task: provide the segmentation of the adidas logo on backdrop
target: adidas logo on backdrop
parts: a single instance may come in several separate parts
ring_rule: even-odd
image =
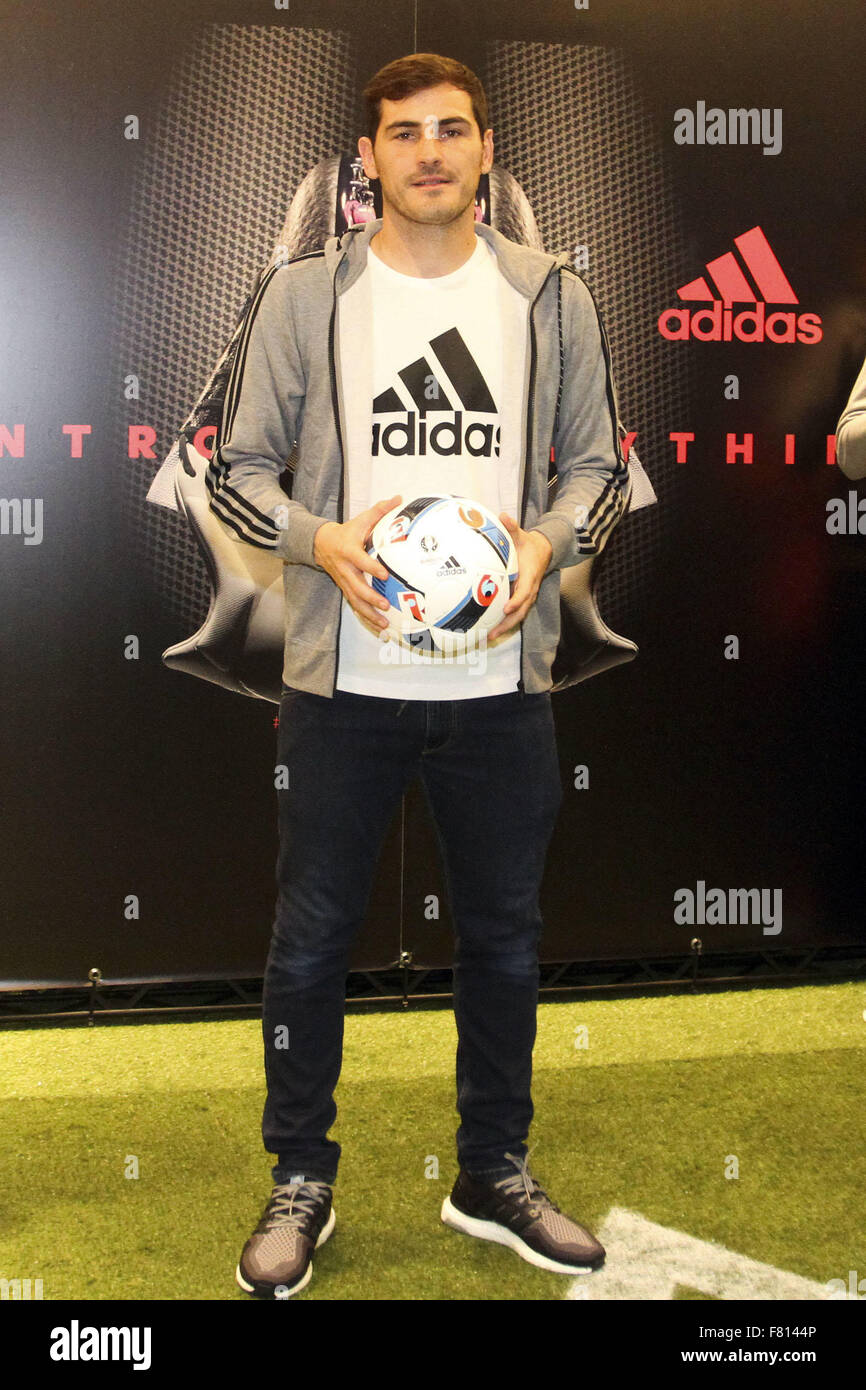
[[[708,278],[701,276],[678,289],[680,300],[707,302],[709,307],[694,309],[676,307],[663,311],[658,320],[659,332],[669,340],[730,341],[815,344],[823,337],[821,317],[814,313],[797,313],[792,310],[767,309],[776,305],[797,305],[799,301],[761,228],[756,226],[734,239],[741,261],[730,251],[707,263]],[[733,307],[741,304],[752,306],[738,310]]]

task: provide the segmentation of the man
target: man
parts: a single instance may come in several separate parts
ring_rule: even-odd
[[[384,832],[408,784],[420,772],[442,849],[455,925],[454,1005],[457,1028],[458,1177],[441,1217],[459,1231],[505,1244],[540,1268],[572,1274],[599,1268],[606,1253],[589,1231],[561,1213],[529,1171],[526,1139],[533,1114],[530,1087],[538,992],[539,886],[562,793],[550,702],[550,671],[559,636],[559,570],[599,552],[627,508],[630,484],[620,448],[606,341],[591,295],[566,260],[517,245],[474,219],[474,192],[494,160],[485,93],[475,74],[454,60],[417,53],[383,67],[365,89],[368,134],[357,142],[366,175],[381,180],[383,215],[266,274],[248,312],[209,473],[212,508],[239,538],[279,553],[285,562],[286,638],[278,741],[280,842],[276,915],[265,980],[262,1018],[268,1093],[261,1127],[266,1150],[279,1156],[265,1213],[243,1249],[236,1276],[241,1288],[262,1298],[290,1297],[308,1284],[312,1253],[334,1230],[332,1196],[341,1148],[326,1136],[337,1114],[333,1094],[341,1070],[346,976],[350,949],[362,921]],[[490,634],[481,665],[413,653],[412,664],[386,659],[395,647],[382,639],[387,603],[369,582],[388,573],[363,547],[376,521],[398,503],[441,492],[472,498],[498,514],[516,546],[519,576],[502,620]],[[451,425],[452,448],[426,448],[430,435],[414,427],[427,412]],[[298,450],[291,501],[277,481],[296,438]],[[556,502],[548,508],[548,463],[553,442],[559,478]]]

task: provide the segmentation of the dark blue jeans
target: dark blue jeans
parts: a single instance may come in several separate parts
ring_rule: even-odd
[[[530,1090],[539,983],[538,943],[543,926],[538,899],[545,859],[562,796],[550,693],[501,695],[440,702],[379,698],[338,691],[330,698],[284,688],[280,708],[277,762],[288,769],[288,787],[278,790],[280,844],[276,875],[279,895],[263,990],[263,1032],[267,1093],[261,1129],[266,1150],[279,1156],[272,1178],[283,1183],[296,1173],[334,1183],[342,1146],[326,1136],[337,1115],[334,1093],[342,1066],[345,990],[350,950],[363,921],[385,832],[406,788],[419,771],[437,832],[455,928],[453,993],[458,1042],[456,1061],[457,1107],[461,1121],[456,1137],[458,1164],[471,1173],[499,1175],[514,1170],[503,1154],[524,1155],[533,1112]]]

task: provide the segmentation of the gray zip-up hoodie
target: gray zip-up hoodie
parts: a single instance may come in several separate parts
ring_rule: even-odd
[[[245,317],[207,477],[211,508],[240,541],[273,551],[285,561],[283,572],[286,615],[283,684],[331,698],[336,689],[343,592],[314,559],[314,534],[325,521],[344,521],[346,417],[341,389],[337,299],[364,270],[370,240],[383,225],[378,219],[329,239],[322,250],[271,265],[263,275]],[[492,244],[500,271],[526,300],[529,334],[523,395],[519,525],[545,534],[553,549],[535,601],[522,623],[519,692],[536,693],[552,689],[551,668],[560,637],[559,570],[599,553],[628,508],[631,483],[620,445],[619,419],[606,334],[593,297],[564,252],[555,256],[512,242],[487,224],[475,223],[475,232]],[[278,480],[296,442],[297,454],[290,497]],[[550,448],[554,446],[558,479],[554,502],[548,507]]]

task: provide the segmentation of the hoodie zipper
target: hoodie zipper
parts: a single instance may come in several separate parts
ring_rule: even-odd
[[[534,313],[536,305],[552,273],[556,266],[551,266],[530,306],[529,312],[530,348],[529,387],[527,400],[525,454],[523,486],[518,523],[522,529],[525,518],[529,487],[533,414],[532,414],[537,358]],[[524,667],[524,626],[521,622],[520,631],[520,673],[517,689],[521,697],[525,696]]]
[[[329,361],[333,411],[341,459],[340,482],[338,505],[338,512],[341,524],[343,520],[345,472],[345,459],[341,428],[336,378],[335,347],[335,327],[337,304],[336,270],[333,281],[333,299],[329,330]],[[340,590],[340,598],[336,641],[334,674],[332,690],[332,696],[336,694],[340,651],[340,634],[343,605],[343,594]]]

